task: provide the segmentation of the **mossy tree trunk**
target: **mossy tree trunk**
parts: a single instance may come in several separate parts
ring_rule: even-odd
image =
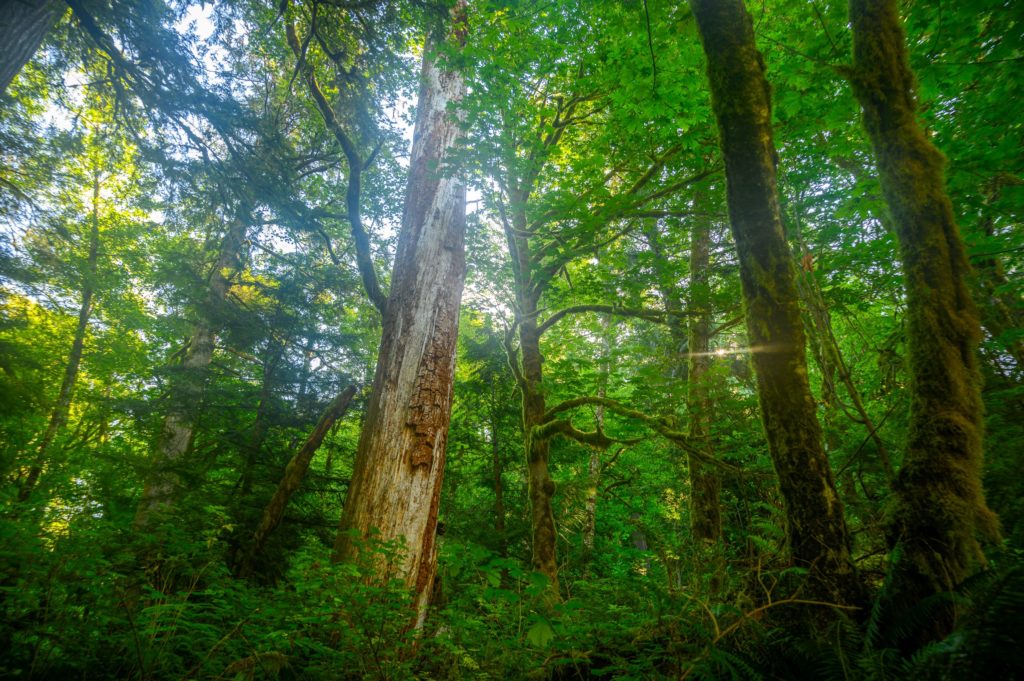
[[[404,580],[414,594],[417,610],[417,626],[423,623],[436,572],[436,528],[451,407],[460,301],[464,282],[465,186],[451,171],[452,154],[462,135],[459,122],[448,109],[460,100],[466,90],[462,75],[440,65],[434,43],[425,48],[408,183],[390,291],[384,310],[382,337],[375,377],[334,552],[335,560],[351,559],[358,555],[360,540],[375,535],[382,541],[402,540],[405,545],[394,576]],[[457,36],[464,28],[460,19],[456,21]]]
[[[542,358],[539,345],[540,337],[536,322],[537,301],[530,296],[523,307],[524,318],[520,326],[520,351],[522,359],[522,385],[523,421],[528,477],[528,494],[530,502],[532,537],[532,566],[549,579],[549,593],[559,595],[557,552],[557,538],[552,503],[556,488],[549,469],[550,447],[549,439],[535,436],[534,430],[543,424],[546,410],[546,402],[543,390]]]
[[[983,415],[976,347],[980,337],[979,319],[967,284],[971,271],[944,184],[943,157],[927,137],[916,117],[915,85],[895,0],[850,0],[849,9],[854,41],[854,62],[850,78],[877,161],[881,186],[896,229],[906,286],[908,355],[911,380],[911,414],[907,450],[894,486],[895,497],[888,530],[890,543],[902,556],[895,566],[893,593],[911,601],[953,587],[984,561],[978,537],[998,534],[996,518],[986,505],[981,483]]]
[[[861,587],[850,554],[850,537],[827,457],[822,446],[822,436],[808,382],[804,336],[794,278],[793,260],[784,233],[777,194],[774,145],[772,138],[770,93],[761,56],[755,45],[752,22],[741,0],[691,0],[707,60],[712,97],[726,169],[730,222],[737,247],[748,334],[756,376],[762,420],[786,509],[788,546],[795,564],[810,570],[808,588],[816,597],[842,604],[860,601]]]
[[[673,356],[678,357],[679,367],[678,375],[686,377],[688,425],[687,434],[707,456],[714,456],[710,440],[710,420],[713,409],[709,381],[713,357],[710,351],[713,317],[710,284],[711,223],[696,217],[691,230],[689,304],[685,315],[681,305],[682,295],[672,277],[667,256],[656,228],[652,226],[645,231],[646,239],[654,257],[654,269],[668,314],[668,325],[673,344]],[[680,456],[685,456],[690,479],[690,522],[692,537],[700,544],[715,544],[721,538],[720,475],[689,452],[680,450]]]

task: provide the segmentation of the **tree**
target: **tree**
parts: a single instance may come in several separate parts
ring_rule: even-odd
[[[217,311],[227,303],[226,298],[231,279],[238,273],[249,219],[248,210],[241,209],[238,215],[230,220],[209,274],[205,299],[184,350],[184,356],[170,386],[169,403],[152,457],[151,466],[136,514],[134,524],[137,531],[148,530],[167,513],[183,490],[181,472],[193,443],[196,418],[201,412],[208,369],[213,358],[215,339],[218,330]]]
[[[396,574],[413,592],[417,610],[416,625],[422,626],[436,571],[435,539],[451,407],[460,301],[465,274],[465,185],[450,163],[462,133],[459,121],[452,111],[466,91],[460,72],[441,61],[436,36],[425,47],[404,212],[390,289],[384,309],[383,331],[374,380],[334,552],[335,561],[350,559],[358,554],[361,541],[373,537],[387,541],[404,540],[404,552]],[[465,39],[464,7],[453,13],[453,34],[456,44]]]
[[[4,0],[0,5],[0,66],[0,94],[4,93],[11,82],[35,53],[49,31],[67,10],[65,4],[59,0]]]
[[[788,545],[795,564],[810,571],[812,591],[841,605],[860,602],[862,592],[851,556],[850,537],[828,459],[822,447],[821,433],[808,380],[804,338],[795,283],[793,259],[785,238],[777,192],[775,166],[777,159],[772,139],[770,92],[762,59],[754,43],[753,25],[742,0],[691,0],[707,59],[708,76],[726,169],[730,221],[738,253],[748,335],[756,374],[763,425],[786,508]]]
[[[913,602],[933,593],[950,590],[984,562],[978,536],[996,539],[999,521],[986,504],[981,483],[983,413],[976,348],[980,337],[979,317],[967,284],[972,273],[944,186],[943,157],[918,124],[914,75],[911,70],[895,1],[870,2],[850,0],[849,9],[854,42],[850,80],[863,111],[864,125],[873,146],[883,192],[898,236],[906,288],[908,318],[907,331],[911,382],[911,411],[907,450],[894,485],[895,499],[888,531],[890,544],[900,551],[893,590],[899,597]]]

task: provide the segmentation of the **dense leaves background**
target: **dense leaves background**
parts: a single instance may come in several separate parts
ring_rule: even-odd
[[[736,259],[725,213],[725,184],[694,20],[682,2],[470,2],[467,48],[447,56],[471,86],[461,111],[469,140],[460,154],[471,190],[469,262],[441,518],[440,577],[427,626],[416,639],[407,632],[408,595],[395,585],[363,578],[402,546],[368,545],[365,564],[332,564],[329,553],[352,467],[366,387],[372,378],[381,319],[363,290],[344,205],[349,167],[306,92],[284,26],[294,21],[321,83],[366,159],[361,206],[377,273],[388,273],[401,211],[417,56],[443,8],[429,2],[89,2],[64,16],[0,100],[0,647],[0,675],[12,678],[958,678],[1014,675],[1022,606],[1024,349],[1024,130],[1016,108],[1024,46],[1021,12],[1009,0],[902,4],[924,126],[948,160],[947,185],[974,268],[973,291],[982,314],[987,496],[1004,530],[988,570],[909,613],[886,608],[886,516],[890,466],[899,469],[907,427],[905,301],[892,229],[854,99],[841,74],[851,46],[844,2],[770,2],[750,7],[771,83],[784,220],[798,263],[818,416],[855,542],[854,559],[875,595],[871,612],[846,613],[815,636],[787,626],[802,574],[785,559],[784,513],[760,424],[741,312]],[[518,199],[534,257],[525,270],[540,286],[538,319],[575,307],[541,338],[546,403],[602,394],[680,431],[689,420],[686,315],[694,294],[689,256],[694,222],[711,228],[708,291],[713,316],[710,441],[721,463],[723,534],[718,561],[691,539],[687,457],[643,422],[586,404],[570,414],[576,429],[603,432],[617,442],[600,451],[564,437],[550,442],[562,601],[551,604],[545,578],[533,571],[520,395],[513,371],[522,350],[510,328],[521,313],[507,237]],[[190,333],[198,319],[212,323],[218,334],[184,478],[188,491],[171,526],[154,535],[133,530],[133,515]],[[363,390],[356,406],[331,431],[250,580],[230,572],[287,463],[329,401],[353,382]],[[35,456],[57,406],[86,286],[94,289],[68,415],[42,461]],[[229,222],[242,215],[247,232],[226,298],[212,303],[206,288]],[[938,607],[951,601],[960,619],[954,635],[921,648],[911,643]],[[99,228],[95,268],[88,265],[92,224]],[[38,483],[21,499],[32,466],[41,467]],[[827,366],[839,356],[850,381]],[[158,572],[138,558],[160,555]]]

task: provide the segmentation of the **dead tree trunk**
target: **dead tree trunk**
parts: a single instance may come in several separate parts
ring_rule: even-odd
[[[831,469],[822,445],[822,435],[808,381],[804,336],[794,278],[793,259],[785,238],[778,201],[775,168],[776,155],[772,138],[770,92],[763,61],[755,45],[752,22],[741,0],[691,0],[708,63],[708,76],[726,169],[730,222],[737,247],[748,334],[756,375],[763,425],[786,509],[788,546],[795,564],[810,570],[808,587],[817,597],[841,604],[860,601],[861,588],[850,554],[850,538]]]
[[[9,85],[35,53],[50,30],[66,11],[67,6],[59,0],[0,0],[0,94],[4,93]]]
[[[287,504],[306,476],[312,460],[330,429],[346,412],[356,391],[355,386],[349,386],[328,406],[305,442],[288,463],[283,476],[272,498],[265,508],[244,556],[237,566],[236,573],[239,577],[250,577],[254,572],[256,560],[262,552],[270,536],[281,523]]]
[[[976,347],[981,335],[978,315],[967,283],[971,270],[944,185],[942,156],[922,130],[916,118],[915,81],[910,65],[895,0],[850,0],[849,10],[854,41],[851,85],[864,113],[864,124],[874,149],[882,189],[895,225],[906,284],[908,324],[908,352],[911,380],[911,414],[907,450],[894,486],[895,497],[889,530],[889,543],[903,555],[895,567],[893,593],[909,601],[950,589],[984,562],[978,536],[997,537],[998,521],[986,504],[981,482],[983,412]]]
[[[435,537],[450,414],[460,301],[464,281],[465,187],[451,172],[451,155],[461,136],[459,121],[448,112],[449,104],[458,102],[466,91],[461,73],[443,68],[432,44],[428,44],[423,61],[418,107],[402,223],[390,291],[385,308],[382,337],[373,386],[334,552],[335,560],[351,559],[358,553],[360,541],[378,530],[380,540],[404,540],[405,552],[396,568],[415,596],[418,627],[423,621],[436,570]]]
[[[82,288],[82,299],[79,309],[78,320],[62,382],[47,428],[39,443],[34,461],[19,491],[18,500],[24,502],[29,498],[47,463],[49,450],[55,438],[66,425],[75,385],[77,381],[89,320],[92,312],[99,247],[99,201],[100,183],[99,172],[94,175],[92,202],[93,201],[88,255]]]
[[[220,249],[209,278],[205,303],[200,312],[181,366],[177,368],[170,387],[169,404],[134,521],[136,531],[149,530],[156,516],[164,513],[170,508],[182,489],[180,469],[193,441],[195,424],[203,398],[208,369],[213,357],[215,334],[215,323],[212,318],[213,311],[224,303],[232,275],[238,267],[248,222],[239,217],[232,221]]]

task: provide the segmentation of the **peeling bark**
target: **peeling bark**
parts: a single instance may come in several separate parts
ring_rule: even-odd
[[[888,531],[890,544],[902,555],[894,567],[893,594],[910,602],[953,587],[985,562],[978,537],[997,538],[998,520],[986,504],[981,482],[983,413],[976,348],[981,335],[979,319],[967,285],[971,270],[945,187],[943,172],[944,159],[923,131],[916,117],[915,80],[909,64],[904,34],[894,0],[850,0],[849,10],[854,40],[854,65],[849,75],[877,161],[882,190],[894,222],[906,282],[911,409],[907,451],[893,488],[895,496]]]
[[[740,262],[740,272],[749,342],[758,350],[752,354],[764,429],[786,509],[788,546],[795,564],[809,570],[808,589],[818,597],[838,603],[858,603],[863,593],[850,554],[850,537],[830,466],[822,446],[822,435],[808,381],[804,336],[794,278],[793,259],[785,239],[778,199],[775,168],[776,154],[772,138],[770,92],[763,61],[755,45],[752,22],[741,0],[690,0],[707,59],[713,109],[717,119],[726,170],[730,221]]]
[[[397,566],[398,575],[414,593],[418,627],[423,622],[436,571],[435,537],[451,405],[460,299],[464,281],[465,189],[460,179],[450,174],[451,155],[462,135],[458,120],[447,110],[462,97],[466,89],[461,74],[442,68],[432,45],[428,44],[424,57],[408,185],[390,293],[385,308],[382,337],[374,381],[334,552],[335,560],[352,559],[359,551],[359,541],[377,531],[382,541],[403,540],[406,549]]]
[[[157,516],[165,514],[182,491],[183,483],[180,470],[192,445],[195,423],[202,403],[208,369],[213,357],[215,334],[215,322],[211,317],[213,311],[224,303],[230,284],[230,279],[238,267],[247,226],[245,219],[237,218],[230,223],[209,278],[205,303],[195,326],[183,361],[171,383],[168,408],[151,462],[151,466],[134,520],[134,526],[137,531],[149,530]]]

